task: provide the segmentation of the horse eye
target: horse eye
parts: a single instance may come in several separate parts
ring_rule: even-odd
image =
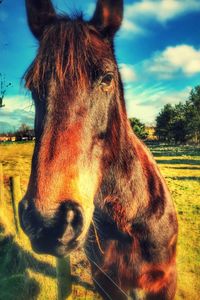
[[[101,140],[105,140],[107,137],[107,132],[103,132],[105,131],[101,132],[98,134],[98,139]]]
[[[113,77],[113,74],[111,73],[107,73],[109,74],[104,75],[103,79],[102,77],[101,85],[110,85],[112,81]]]

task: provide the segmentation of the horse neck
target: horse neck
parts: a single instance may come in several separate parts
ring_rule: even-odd
[[[145,215],[153,213],[158,215],[163,213],[166,198],[170,197],[164,181],[151,154],[144,144],[136,137],[132,130],[129,122],[124,115],[120,121],[121,126],[118,129],[118,148],[119,152],[109,167],[105,172],[102,185],[98,204],[104,212],[110,216],[118,226],[127,232],[133,219],[140,219]]]

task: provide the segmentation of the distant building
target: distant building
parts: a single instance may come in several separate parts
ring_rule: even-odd
[[[16,141],[16,137],[15,136],[11,136],[13,137],[10,137],[10,141],[15,142]]]
[[[16,140],[19,141],[28,141],[35,140],[35,134],[33,129],[28,129],[30,130],[21,131],[17,131],[16,134]]]
[[[5,142],[9,141],[14,142],[17,140],[15,136],[3,135],[4,136],[0,136],[0,142]]]
[[[159,139],[158,138],[156,135],[156,127],[152,126],[147,126],[146,125],[145,130],[148,134],[147,140],[151,141],[155,141]]]
[[[10,133],[6,134],[0,134],[0,143],[7,142],[25,141],[30,141],[35,140],[35,137],[34,130],[30,130],[26,132],[21,133],[23,132]]]

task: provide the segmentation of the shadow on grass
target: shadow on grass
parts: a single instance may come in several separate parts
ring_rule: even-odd
[[[175,156],[180,157],[184,155],[191,156],[199,156],[200,154],[200,148],[199,146],[177,145],[169,145],[171,144],[163,145],[158,143],[154,145],[150,143],[148,143],[147,146],[148,146],[155,157],[165,156],[169,157],[171,156]]]
[[[3,300],[36,300],[40,292],[40,288],[38,282],[34,279],[30,277],[27,271],[28,264],[25,260],[24,254],[14,241],[12,236],[4,236],[1,229],[0,240],[0,299]]]
[[[190,176],[168,176],[166,177],[171,179],[178,180],[184,180],[195,181],[199,181],[200,183],[200,177]]]
[[[158,159],[156,160],[158,164],[168,164],[166,165],[173,164],[178,164],[193,165],[200,165],[200,160],[196,160],[184,159],[178,159],[160,160]]]
[[[200,166],[198,167],[199,166],[194,167],[196,166],[190,167],[177,167],[171,166],[167,168],[171,169],[184,170],[199,170],[200,172]]]
[[[34,279],[29,276],[27,269],[30,269],[37,273],[56,279],[56,269],[49,264],[50,263],[43,262],[35,258],[30,252],[26,251],[17,244],[12,236],[5,236],[3,227],[0,224],[0,300],[36,300],[40,292],[39,283]],[[72,283],[77,286],[81,286],[88,290],[94,291],[94,287],[90,284],[81,280],[80,276],[72,276]]]
[[[200,154],[200,150],[198,151],[191,152],[190,150],[186,151],[185,150],[181,151],[168,151],[170,150],[165,151],[163,150],[159,151],[151,150],[151,151],[155,158],[156,157],[160,157],[164,156],[169,157],[173,156],[171,157],[177,156],[175,157],[190,156],[199,156]]]

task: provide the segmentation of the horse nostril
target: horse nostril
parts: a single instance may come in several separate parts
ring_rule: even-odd
[[[71,224],[73,220],[75,216],[75,215],[73,210],[69,210],[67,213],[66,220],[69,225],[70,222]]]
[[[23,230],[29,237],[31,241],[32,246],[35,251],[39,253],[45,253],[52,254],[57,256],[61,256],[75,248],[76,248],[79,242],[77,239],[83,231],[84,224],[84,220],[83,211],[80,205],[77,204],[77,202],[70,200],[66,200],[61,203],[57,211],[51,216],[46,217],[39,212],[36,208],[33,201],[24,199],[19,203],[19,213],[20,223]]]
[[[70,242],[74,241],[81,233],[83,229],[84,221],[82,209],[77,203],[71,200],[68,200],[62,204],[59,211],[58,216],[62,221],[64,224],[62,234],[59,238],[58,241],[63,244],[67,244]],[[63,219],[64,217],[65,221]]]

